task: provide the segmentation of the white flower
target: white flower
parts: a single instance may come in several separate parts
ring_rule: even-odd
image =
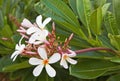
[[[47,74],[51,77],[55,77],[56,73],[56,71],[48,64],[52,64],[55,63],[60,60],[60,54],[58,53],[54,53],[48,60],[47,54],[45,48],[43,48],[39,47],[38,50],[39,56],[40,54],[41,59],[35,58],[33,57],[29,59],[29,63],[32,65],[37,65],[33,71],[33,75],[35,76],[39,76],[41,73],[44,67],[45,67]]]
[[[74,51],[70,50],[69,49],[70,54],[64,53],[66,54],[62,54],[62,59],[61,57],[60,65],[64,67],[66,69],[68,69],[68,63],[66,62],[69,62],[71,64],[77,64],[77,61],[73,59],[71,59],[71,57],[75,57],[76,55],[76,53]]]
[[[34,27],[34,26],[29,20],[25,18],[22,22],[21,25],[26,28]]]
[[[27,30],[27,33],[28,35],[31,35],[30,39],[29,39],[29,43],[31,43],[31,44],[40,44],[40,43],[43,43],[45,41],[48,34],[48,30],[45,29],[46,24],[48,24],[51,21],[51,18],[50,17],[46,18],[43,22],[42,24],[42,16],[41,15],[36,18],[36,23],[38,27],[35,27],[35,26],[31,27]],[[32,35],[31,34],[32,34]]]
[[[21,42],[24,37],[22,37],[19,42],[19,44],[16,44],[15,51],[11,56],[11,60],[12,58],[14,62],[15,60],[19,54],[20,54],[24,51],[25,45],[23,44],[21,44]]]

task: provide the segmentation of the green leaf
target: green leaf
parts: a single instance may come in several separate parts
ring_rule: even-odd
[[[21,69],[31,67],[31,65],[27,62],[29,61],[24,61],[24,62],[16,64],[11,65],[3,68],[3,71],[8,72],[10,72]]]
[[[98,35],[99,40],[101,41],[103,46],[106,47],[113,49],[115,49],[111,44],[109,38],[105,37],[107,36],[100,35],[99,37]]]
[[[37,78],[34,76],[33,75],[33,70],[30,68],[29,70],[27,67],[26,71],[23,72],[25,72],[23,76],[22,75],[22,80],[20,81],[36,81]]]
[[[108,71],[110,71],[117,68],[118,70],[120,67],[120,65],[115,63],[110,62],[105,60],[97,60],[93,59],[95,60],[91,59],[81,59],[83,60],[78,60],[78,63],[75,65],[71,65],[70,70],[70,74],[79,78],[86,79],[93,79],[98,77],[102,75]]]
[[[112,13],[111,12],[107,12],[107,15],[106,15],[104,20],[107,31],[109,33],[116,35],[120,34],[118,33],[120,32],[118,27],[117,26],[116,20]]]
[[[89,19],[91,11],[91,7],[90,0],[76,0],[77,11],[79,15],[80,19],[85,26],[88,26],[89,22]]]
[[[99,7],[102,7],[106,2],[106,0],[93,0],[95,9]]]
[[[3,70],[3,68],[12,64],[12,62],[10,58],[10,56],[3,56],[5,57],[1,57],[0,60],[0,72],[3,72],[2,68]]]
[[[113,57],[109,60],[112,62],[120,63],[120,57]]]
[[[76,5],[76,0],[67,0],[69,1],[69,5],[70,5],[73,11],[76,15],[78,15]]]
[[[90,0],[76,0],[77,11],[79,16],[79,18],[84,25],[87,29],[89,37],[91,38],[91,33],[89,24],[90,22],[88,21],[90,21],[91,7]]]
[[[49,77],[45,70],[46,69],[44,69],[38,78],[37,81],[54,81],[54,78]]]
[[[5,47],[0,44],[0,55],[11,54],[12,54],[12,52],[13,50]]]
[[[106,15],[107,11],[110,6],[110,3],[107,3],[103,5],[102,8],[102,17],[104,17]]]
[[[119,39],[120,41],[120,35],[116,35],[108,34],[108,36],[112,45],[119,50],[120,50],[120,44]]]
[[[119,11],[120,5],[120,0],[112,0],[113,4],[113,11],[118,25],[119,30],[120,28],[120,26],[119,28],[120,24],[120,9]]]
[[[69,22],[72,22],[70,23],[76,25],[74,26],[79,26],[79,23],[76,17],[72,11],[63,1],[59,0],[54,0],[56,1],[52,0],[42,0],[42,1],[48,8],[52,9],[53,12],[57,14],[64,19]],[[73,21],[74,19],[74,23]]]
[[[13,34],[13,33],[9,25],[5,25],[5,27],[1,30],[0,35],[2,35],[2,36],[10,38]]]
[[[2,11],[0,9],[0,32],[1,30],[4,26],[4,20]]]
[[[34,76],[33,75],[32,70],[33,72],[33,68],[27,68],[23,69],[17,70],[13,72],[11,72],[10,76],[10,80],[15,80],[19,78],[21,78],[21,81],[36,81],[37,78]]]
[[[120,81],[120,74],[115,74],[117,75],[114,75],[108,78],[109,79],[105,81]]]
[[[100,7],[98,8],[91,14],[90,19],[90,27],[94,34],[99,35],[101,34],[101,30],[102,18],[102,8]]]

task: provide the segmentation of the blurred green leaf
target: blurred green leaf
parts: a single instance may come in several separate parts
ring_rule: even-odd
[[[10,56],[3,56],[5,57],[1,57],[0,60],[0,72],[3,72],[2,68],[3,70],[3,68],[12,64],[12,62],[10,58]]]
[[[80,19],[85,26],[88,26],[89,24],[89,19],[91,11],[91,7],[90,0],[76,0],[77,5],[76,3],[77,9],[77,11],[79,15]]]
[[[120,74],[115,74],[117,75],[114,75],[108,78],[109,79],[105,81],[120,81]]]
[[[112,62],[120,63],[120,57],[113,57],[109,60]]]
[[[49,77],[45,70],[46,69],[44,69],[41,74],[38,78],[37,81],[54,81],[54,78]]]
[[[119,50],[120,50],[120,44],[119,39],[120,41],[120,35],[116,35],[108,34],[108,36],[112,45]]]
[[[120,29],[119,25],[120,27],[120,9],[119,11],[120,5],[120,0],[112,0],[113,6],[113,12],[115,16],[117,24],[118,24],[118,28]]]
[[[79,18],[84,25],[84,26],[88,28],[87,29],[90,39],[91,37],[91,33],[89,24],[91,11],[91,5],[90,0],[76,0],[77,11],[79,16]]]
[[[5,25],[1,32],[0,31],[0,35],[2,35],[2,36],[10,38],[13,34],[11,29],[9,25]]]
[[[113,49],[115,49],[111,44],[109,38],[105,36],[101,35],[99,36],[98,37],[100,41],[101,41],[103,46],[106,47]]]
[[[120,34],[118,33],[120,32],[118,27],[117,26],[116,20],[114,16],[111,12],[107,12],[107,15],[105,16],[105,20],[104,20],[107,31],[109,33],[116,35]]]
[[[31,67],[31,65],[27,62],[29,61],[24,61],[24,62],[16,64],[11,65],[3,68],[3,71],[6,72],[10,72],[21,69]]]
[[[30,68],[25,68],[27,69],[23,69],[17,70],[15,71],[10,74],[10,78],[11,80],[15,80],[19,78],[23,79],[20,81],[36,81],[36,77],[33,76],[32,71],[34,69]]]
[[[22,75],[22,80],[20,81],[38,81],[35,79],[38,79],[34,76],[33,75],[31,67],[30,69],[26,69],[26,70],[23,76]]]
[[[101,7],[105,4],[107,0],[93,0],[94,4],[93,2],[93,6],[95,7],[96,10],[96,8]]]
[[[69,1],[69,5],[70,5],[73,11],[76,15],[78,15],[76,5],[76,0],[67,0]]]
[[[95,33],[93,34],[100,35],[101,34],[101,30],[102,16],[102,8],[100,7],[98,8],[91,14],[90,19],[90,26],[91,30]]]
[[[1,8],[0,11],[0,32],[1,30],[4,26],[4,18]]]
[[[84,59],[82,60],[78,60],[78,63],[76,65],[72,65],[70,68],[70,74],[79,78],[87,79],[91,79],[96,78],[102,75],[108,71],[112,70],[117,68],[118,70],[120,67],[120,65],[118,64],[103,60],[97,60],[93,59],[95,60],[91,59]]]
[[[110,6],[110,3],[107,3],[103,5],[102,8],[102,16],[103,18],[106,14]]]

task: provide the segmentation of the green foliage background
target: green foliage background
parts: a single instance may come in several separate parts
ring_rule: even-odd
[[[120,19],[120,10],[119,12],[120,4],[120,0],[28,0],[0,0],[0,72],[3,73],[7,74],[7,76],[9,76],[11,81],[20,78],[20,81],[120,81],[120,60],[119,56],[120,52]],[[60,37],[61,42],[72,33],[74,33],[74,37],[70,43],[72,49],[75,50],[93,47],[105,47],[110,48],[117,51],[117,55],[114,54],[109,52],[101,51],[88,52],[86,53],[78,54],[76,58],[78,60],[78,64],[74,65],[71,65],[69,70],[66,70],[62,68],[57,65],[53,65],[57,72],[57,77],[53,78],[48,77],[46,73],[44,72],[38,77],[34,77],[32,74],[32,69],[35,67],[31,67],[27,62],[28,58],[20,57],[14,62],[13,63],[10,59],[10,55],[14,52],[14,47],[17,42],[18,44],[18,41],[20,37],[16,30],[18,28],[15,24],[15,20],[14,17],[20,22],[25,18],[26,18],[32,21],[31,22],[35,21],[36,16],[40,14],[46,17],[51,17],[55,23],[56,25],[56,32],[61,38]],[[51,25],[49,24],[47,29],[51,30]],[[4,37],[9,39],[5,41],[1,39],[4,38]],[[9,17],[10,13],[13,17]]]

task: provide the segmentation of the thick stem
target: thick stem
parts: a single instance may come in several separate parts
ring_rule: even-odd
[[[102,50],[110,52],[117,54],[116,51],[113,50],[109,48],[99,47],[95,47],[93,48],[88,48],[80,50],[78,50],[74,51],[78,54],[87,52],[94,51]]]

